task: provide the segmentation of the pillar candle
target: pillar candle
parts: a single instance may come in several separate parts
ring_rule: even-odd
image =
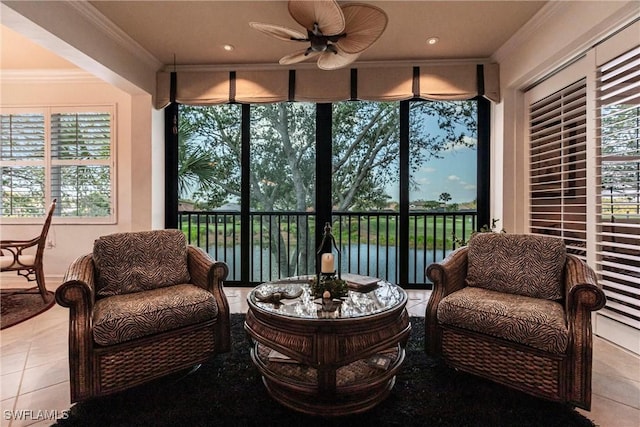
[[[332,273],[335,271],[334,262],[334,255],[330,253],[324,253],[321,257],[321,272],[324,273]]]

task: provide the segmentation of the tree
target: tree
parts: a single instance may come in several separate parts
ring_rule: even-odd
[[[251,106],[250,123],[250,163],[251,209],[268,212],[286,210],[302,212],[314,207],[315,193],[315,151],[316,144],[315,103],[277,103]],[[400,117],[398,103],[362,102],[342,102],[333,104],[332,143],[332,201],[337,211],[378,209],[387,205],[390,198],[385,189],[391,183],[398,182],[398,170]],[[181,139],[185,134],[185,143],[195,148],[183,149],[187,158],[205,156],[211,167],[206,175],[190,175],[197,181],[206,177],[192,194],[201,201],[214,203],[240,196],[241,146],[241,110],[239,105],[223,105],[210,107],[181,106],[179,123]],[[411,104],[410,137],[410,169],[412,177],[425,161],[456,145],[470,145],[475,135],[475,102],[415,102]],[[283,237],[276,223],[268,225],[271,232],[270,247],[272,255],[278,254],[278,264],[281,272],[290,271],[300,257],[310,259],[314,254],[298,253],[303,248],[297,248],[290,254],[278,249],[284,247]],[[437,118],[437,125],[442,131],[436,134],[428,132],[428,117]]]
[[[439,199],[441,201],[446,205],[448,201],[449,201],[453,198],[451,196],[448,192],[444,192],[440,194]]]

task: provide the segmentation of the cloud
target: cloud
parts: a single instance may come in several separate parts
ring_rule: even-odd
[[[468,136],[464,136],[463,139],[464,144],[460,144],[449,141],[445,144],[445,146],[442,151],[444,153],[449,153],[457,151],[473,149],[477,149],[477,138],[472,137]]]
[[[474,190],[478,187],[477,186],[473,184],[469,184],[462,187],[466,190]]]
[[[459,176],[455,175],[450,175],[446,178],[450,181],[459,181],[462,179]]]
[[[421,167],[420,170],[420,172],[429,173],[434,173],[438,170],[436,168],[430,167]]]

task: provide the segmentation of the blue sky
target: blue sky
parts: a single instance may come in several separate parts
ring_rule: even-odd
[[[416,178],[420,185],[420,189],[410,193],[410,200],[438,200],[441,193],[448,192],[452,197],[451,203],[460,203],[473,201],[476,197],[477,192],[476,181],[476,164],[477,154],[475,149],[465,148],[459,148],[453,150],[445,151],[443,159],[432,159],[421,168],[417,174]]]
[[[410,200],[439,200],[440,193],[447,192],[453,197],[450,203],[459,203],[470,202],[476,199],[477,190],[476,181],[476,170],[477,152],[475,148],[457,147],[443,152],[443,159],[432,159],[423,165],[417,173],[416,178],[420,186],[419,190],[410,192]],[[398,192],[397,184],[388,188],[388,194],[392,196],[392,200],[398,201]]]

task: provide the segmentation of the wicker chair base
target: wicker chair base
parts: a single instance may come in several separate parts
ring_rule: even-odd
[[[216,353],[215,332],[216,321],[211,321],[167,332],[162,334],[109,347],[94,348],[94,361],[96,369],[93,370],[97,377],[92,379],[95,386],[93,397],[114,393],[177,371],[182,370],[206,361]]]
[[[449,365],[460,370],[474,374],[536,396],[560,402],[568,402],[566,375],[566,356],[547,353],[497,338],[443,325],[442,330],[442,356]]]

